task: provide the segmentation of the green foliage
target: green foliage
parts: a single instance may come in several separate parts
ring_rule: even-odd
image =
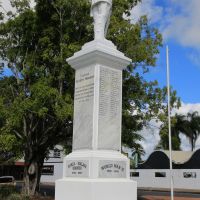
[[[11,150],[14,145],[14,144],[16,141],[16,139],[14,135],[10,134],[2,134],[1,133],[0,138],[1,143],[0,141],[0,147],[1,151],[8,152],[10,151],[8,150]]]
[[[3,115],[0,118],[2,137],[12,137],[11,143],[4,147],[9,149],[13,142],[24,155],[27,168],[32,164],[37,162],[38,171],[41,167],[44,159],[48,152],[55,144],[63,143],[68,152],[71,148],[73,105],[74,83],[74,70],[67,64],[66,59],[71,56],[80,49],[82,45],[93,39],[93,34],[92,19],[90,16],[90,2],[87,0],[35,0],[36,4],[35,9],[31,9],[28,0],[12,0],[12,6],[16,9],[16,13],[9,13],[9,19],[0,23],[0,58],[8,62],[8,66],[13,74],[9,77],[3,77],[0,81],[0,112]],[[148,20],[144,15],[136,24],[132,24],[129,18],[130,14],[130,9],[137,4],[140,0],[113,0],[113,14],[111,18],[111,23],[108,34],[108,39],[110,39],[116,44],[118,48],[134,61],[123,73],[123,117],[122,138],[123,144],[133,149],[133,153],[144,154],[143,149],[137,142],[143,139],[137,132],[153,117],[161,117],[161,114],[165,113],[166,107],[162,104],[166,97],[166,89],[160,89],[156,81],[152,82],[147,82],[137,70],[141,68],[144,69],[142,73],[146,73],[150,70],[150,66],[155,66],[159,48],[162,44],[162,37],[158,30],[148,25]],[[26,169],[25,174],[27,182],[33,185],[25,191],[35,193],[34,178],[29,176]],[[176,94],[173,101],[177,102]],[[127,19],[123,18],[126,13]],[[38,177],[35,177],[36,182]]]
[[[131,158],[130,161],[130,169],[135,169],[136,168],[136,164],[135,160]]]
[[[161,127],[160,134],[160,141],[157,147],[156,148],[156,149],[160,149],[169,150],[169,135],[168,128],[168,124],[169,123],[165,124]],[[173,124],[172,127],[172,149],[175,150],[180,150],[181,141],[180,140],[179,136],[179,132],[177,132],[175,131],[176,127],[176,124]]]

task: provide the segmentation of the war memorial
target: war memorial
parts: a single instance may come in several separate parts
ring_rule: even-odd
[[[55,200],[62,200],[137,200],[137,182],[130,180],[130,166],[129,159],[125,156],[121,154],[121,120],[122,116],[121,112],[122,108],[122,70],[131,63],[131,59],[125,57],[123,53],[117,50],[116,46],[110,41],[105,38],[109,24],[112,7],[112,0],[92,0],[91,15],[94,19],[94,40],[85,44],[79,52],[75,53],[73,57],[67,59],[67,61],[76,72],[75,79],[74,114],[73,137],[73,152],[64,158],[63,178],[56,181],[56,189]]]

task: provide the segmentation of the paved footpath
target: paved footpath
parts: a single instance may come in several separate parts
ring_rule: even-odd
[[[170,197],[162,196],[155,196],[157,197],[153,196],[141,196],[141,198],[139,199],[144,200],[170,200]],[[174,200],[200,200],[200,198],[196,198],[184,197],[174,197]]]

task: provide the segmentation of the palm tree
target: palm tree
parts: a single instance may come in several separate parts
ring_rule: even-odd
[[[176,114],[175,116],[171,117],[171,127],[172,145],[172,149],[175,150],[180,150],[181,141],[179,135],[180,132],[185,132],[186,122],[186,118],[184,115],[180,115]],[[168,150],[169,148],[169,133],[168,126],[168,122],[167,120],[161,125],[159,135],[160,133],[160,139],[159,143],[156,147],[155,149],[157,150],[161,149]]]
[[[187,131],[183,132],[188,138],[190,142],[191,146],[191,148],[192,152],[195,148],[196,144],[196,142],[200,134],[200,116],[197,111],[196,111],[192,113],[188,113],[187,116],[187,125],[186,130]]]
[[[124,141],[123,143],[123,147],[126,147],[130,149],[131,151],[131,156],[133,159],[136,155],[137,157],[138,162],[142,162],[142,157],[145,153],[144,149],[140,143],[143,139],[144,140],[143,136],[141,135],[137,132],[131,131],[132,135],[128,134],[125,136],[127,136]],[[135,167],[135,162],[134,165]]]
[[[132,158],[130,159],[131,163],[131,168],[137,168],[139,163],[143,162],[142,161],[142,156],[146,155],[145,154],[145,152],[141,144],[137,143],[135,143],[131,150],[132,150],[131,155]]]
[[[180,133],[184,134],[189,140],[191,145],[191,150],[193,151],[195,148],[196,142],[200,134],[200,116],[196,110],[195,112],[191,113],[189,113],[186,115],[177,114],[173,117],[171,118],[172,124],[171,128],[172,136],[172,146],[173,150],[179,150],[181,142],[179,136]],[[168,143],[168,124],[166,121],[161,127],[160,131],[160,135],[161,139],[156,149],[163,149],[167,150],[169,148]]]

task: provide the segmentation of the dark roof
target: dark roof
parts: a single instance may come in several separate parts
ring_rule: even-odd
[[[138,169],[169,169],[169,163],[170,161],[168,156],[162,151],[154,151],[145,162],[138,165]],[[189,160],[186,161],[182,163],[177,163],[173,162],[173,169],[200,169],[200,149],[196,150],[198,151],[195,151],[189,159]]]

